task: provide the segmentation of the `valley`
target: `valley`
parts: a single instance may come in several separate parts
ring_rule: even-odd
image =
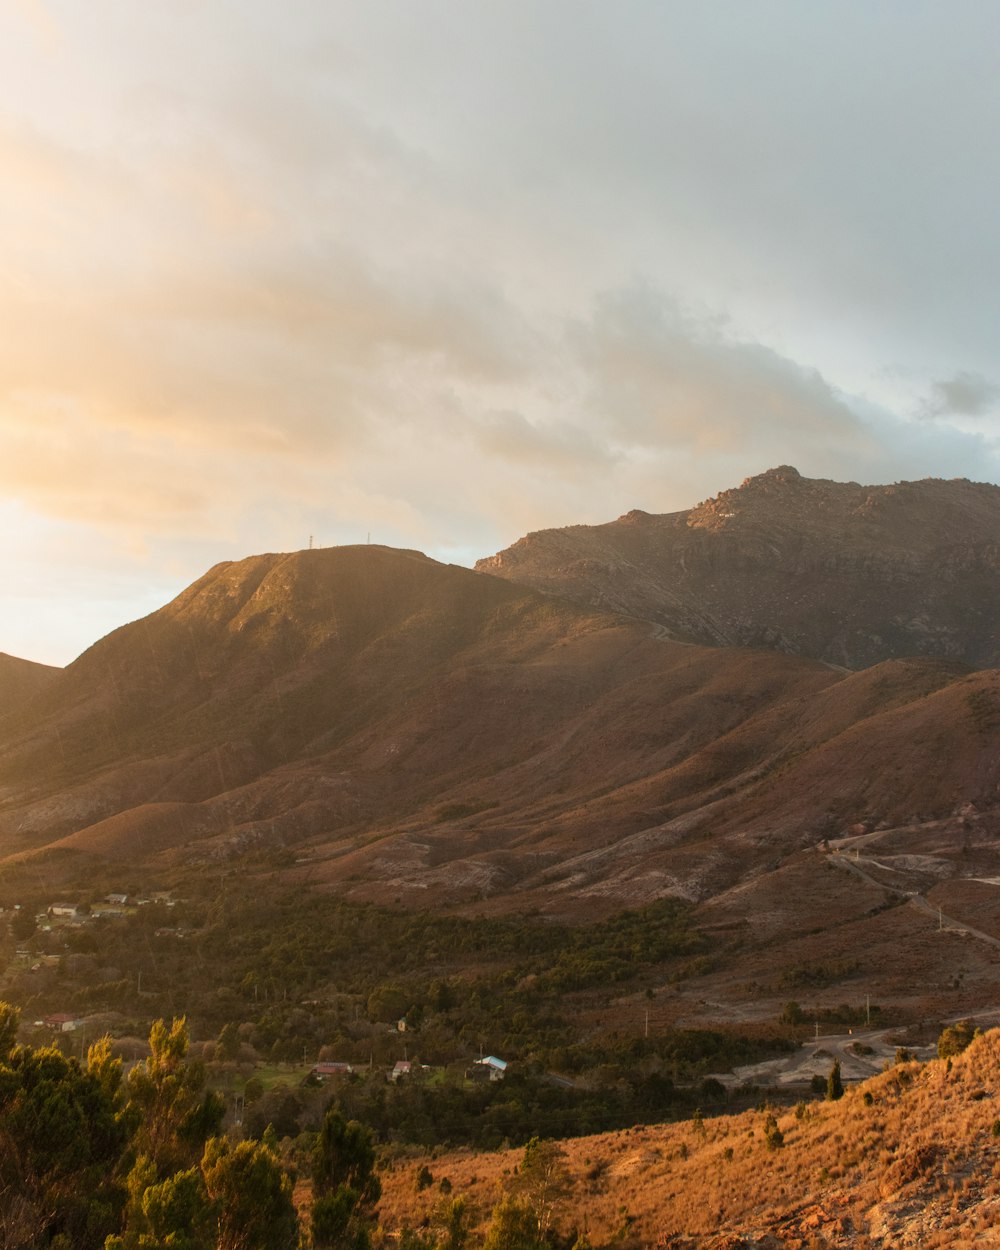
[[[992,1024],[1000,1007],[1000,672],[992,668],[992,543],[1000,541],[1000,490],[967,483],[911,483],[877,489],[806,480],[785,466],[685,513],[533,535],[472,571],[378,545],[263,555],[214,568],[167,606],[99,641],[63,671],[0,657],[0,996],[21,1007],[28,1041],[56,1040],[71,1051],[108,1032],[131,1055],[156,1019],[186,1016],[196,1052],[226,1096],[230,1128],[252,1101],[283,1116],[288,1138],[317,1131],[329,1092],[307,1082],[317,1062],[354,1070],[333,1092],[389,1149],[503,1151],[533,1138],[634,1132],[673,1159],[691,1132],[639,1127],[721,1113],[705,1141],[727,1138],[762,1100],[783,1116],[838,1059],[846,1084],[871,1080],[901,1052],[928,1060],[945,1025],[968,1018]],[[599,1237],[655,1239],[653,1216],[618,1233],[599,1215]],[[503,1082],[473,1080],[484,1053],[510,1065]],[[400,1062],[419,1076],[386,1080]]]

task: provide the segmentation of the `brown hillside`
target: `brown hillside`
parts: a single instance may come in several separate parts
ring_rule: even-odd
[[[530,534],[509,548],[476,564],[478,569],[584,603],[655,621],[676,636],[711,645],[770,647],[854,668],[913,654],[955,659],[981,668],[1000,665],[1000,487],[966,481],[929,479],[877,487],[804,478],[788,465],[761,474],[685,512],[657,516],[636,510],[604,526],[574,526]]]
[[[0,653],[0,715],[8,714],[24,701],[40,694],[54,681],[62,670],[55,667],[41,664]]]
[[[527,910],[584,920],[671,894],[690,899],[718,954],[657,1008],[671,1018],[704,1019],[708,1000],[724,1014],[775,1015],[791,994],[780,976],[810,933],[857,961],[856,985],[825,987],[832,1004],[880,992],[914,1018],[926,1010],[964,1010],[991,1000],[997,950],[969,931],[1000,932],[983,918],[1000,872],[1000,677],[931,659],[893,660],[853,674],[781,652],[698,646],[670,640],[648,622],[595,611],[508,581],[384,548],[357,547],[258,557],[213,569],[170,605],[96,644],[35,697],[0,717],[0,850],[10,868],[81,881],[97,860],[175,879],[215,861],[382,903],[482,911]],[[958,938],[929,943],[943,886]],[[976,957],[959,959],[956,941],[974,944]]]
[[[645,1127],[562,1142],[569,1184],[555,1211],[559,1227],[585,1232],[594,1247],[657,1245],[667,1250],[961,1250],[994,1245],[1000,1212],[1000,1138],[995,1127],[1000,1096],[1000,1031],[994,1029],[951,1062],[904,1063],[849,1090],[840,1102],[810,1101],[796,1110],[773,1109],[784,1144],[771,1150],[765,1139],[768,1109],[674,1125]],[[388,1228],[417,1227],[434,1212],[435,1190],[417,1193],[413,1178],[424,1164],[435,1178],[448,1177],[455,1193],[464,1196],[484,1228],[490,1211],[520,1162],[523,1151],[477,1154],[462,1151],[400,1161],[385,1175],[381,1217]]]

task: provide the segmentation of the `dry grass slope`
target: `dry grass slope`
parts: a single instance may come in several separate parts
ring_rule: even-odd
[[[785,1145],[772,1150],[765,1139],[767,1110],[659,1127],[647,1127],[564,1142],[572,1188],[560,1214],[562,1226],[585,1230],[594,1246],[655,1246],[671,1250],[960,1250],[997,1245],[1000,1212],[1000,1030],[980,1036],[965,1053],[950,1061],[902,1064],[848,1091],[840,1102],[814,1102],[775,1114]],[[414,1176],[423,1163],[472,1202],[484,1227],[502,1185],[519,1163],[521,1151],[482,1155],[460,1152],[400,1161],[386,1177],[381,1216],[390,1228],[418,1225],[435,1197],[415,1193]]]

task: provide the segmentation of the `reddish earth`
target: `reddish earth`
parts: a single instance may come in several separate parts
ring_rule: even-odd
[[[478,569],[585,603],[653,620],[679,637],[716,645],[770,647],[857,668],[911,653],[956,659],[978,666],[1000,665],[1000,639],[996,627],[1000,600],[1000,488],[988,484],[932,479],[875,486],[803,478],[793,467],[781,465],[687,511],[659,516],[635,510],[606,525],[569,527],[529,534],[507,549],[477,564]]]
[[[963,1011],[994,997],[1000,892],[1000,673],[929,656],[888,659],[856,673],[778,650],[696,645],[667,638],[661,624],[584,606],[496,576],[438,564],[415,552],[353,547],[257,557],[216,567],[165,608],[109,635],[62,672],[0,658],[0,864],[58,884],[110,863],[173,882],[216,861],[361,899],[480,912],[526,909],[582,920],[671,894],[690,899],[715,945],[715,963],[658,1000],[656,1009],[693,1019],[714,1001],[754,1015],[796,997],[820,1005],[880,994],[913,1019],[939,1007]],[[918,483],[883,489],[810,482],[779,469],[684,515],[616,522],[603,537],[648,553],[651,533],[681,534],[718,574],[715,589],[748,619],[769,606],[774,580],[751,596],[752,544],[774,549],[778,573],[795,543],[804,587],[815,552],[846,526],[840,572],[881,578],[888,606],[900,614],[896,588],[926,581],[943,545],[980,552],[951,571],[948,592],[974,623],[986,599],[961,599],[980,584],[961,580],[967,566],[986,578],[985,548],[1000,491],[967,483]],[[795,967],[831,954],[852,968],[823,985],[788,983]],[[857,563],[860,536],[883,543],[879,560]],[[747,562],[743,573],[715,550],[716,535]],[[933,926],[937,907],[965,930],[942,934]],[[929,507],[938,508],[937,542],[924,524]],[[851,599],[858,620],[873,609]],[[949,599],[939,585],[926,602]]]

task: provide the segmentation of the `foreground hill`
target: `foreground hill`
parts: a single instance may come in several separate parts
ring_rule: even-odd
[[[802,478],[794,468],[782,465],[689,510],[661,516],[635,511],[607,524],[547,530],[531,534],[495,556],[477,562],[478,569],[584,603],[652,620],[678,637],[710,645],[767,647],[809,656],[854,669],[912,654],[956,659],[980,668],[1000,665],[1000,488],[991,485],[933,479],[877,487]]]
[[[564,1142],[565,1183],[552,1179],[545,1194],[562,1229],[583,1230],[594,1247],[656,1245],[666,1250],[923,1250],[995,1245],[1000,1206],[1000,1119],[1000,1031],[993,1030],[951,1061],[904,1063],[848,1091],[840,1102],[808,1102],[793,1110],[773,1109],[781,1144],[768,1129],[768,1109],[683,1124],[645,1127]],[[417,1227],[434,1216],[434,1189],[418,1192],[413,1179],[422,1165],[436,1178],[446,1177],[483,1222],[520,1163],[523,1151],[484,1154],[436,1152],[431,1159],[414,1158],[385,1176],[381,1218],[388,1228]]]

